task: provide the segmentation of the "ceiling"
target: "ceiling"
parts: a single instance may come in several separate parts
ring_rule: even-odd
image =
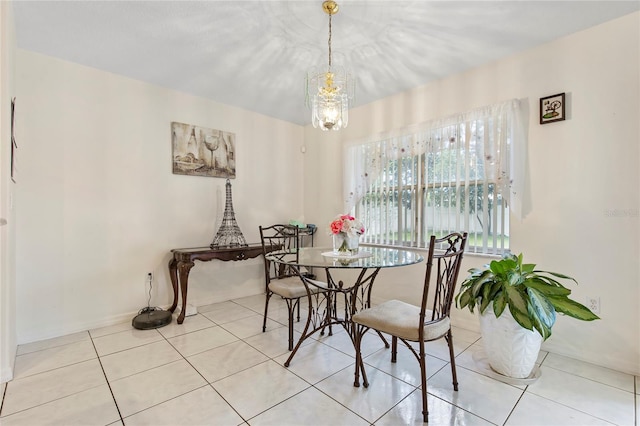
[[[321,0],[273,1],[13,1],[18,47],[243,108],[301,125],[310,123],[310,114],[304,104],[304,82],[306,71],[313,65],[326,67],[328,59],[328,16],[322,11]],[[640,1],[426,1],[374,1],[338,0],[340,12],[332,18],[333,63],[342,63],[351,69],[357,80],[355,106],[360,105],[479,66],[638,10]]]

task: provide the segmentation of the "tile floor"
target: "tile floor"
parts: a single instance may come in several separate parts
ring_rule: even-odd
[[[176,323],[157,329],[145,331],[136,330],[126,323],[19,346],[14,380],[0,387],[3,396],[0,417],[2,425],[303,425],[395,425],[422,424],[418,365],[406,348],[400,350],[397,364],[389,363],[389,354],[375,334],[369,333],[363,349],[370,385],[369,389],[353,387],[353,348],[344,330],[334,330],[334,335],[307,340],[287,369],[283,365],[288,355],[286,348],[286,311],[281,303],[272,304],[267,333],[261,333],[261,312],[264,300],[262,295],[199,307],[199,315],[188,317],[181,326]],[[458,393],[452,390],[446,345],[442,341],[429,343],[428,373],[430,425],[639,425],[640,378],[549,353],[542,353],[540,359],[542,375],[534,384],[527,386],[506,384],[484,375],[473,359],[473,354],[481,349],[478,333],[455,328],[454,337],[460,386]]]

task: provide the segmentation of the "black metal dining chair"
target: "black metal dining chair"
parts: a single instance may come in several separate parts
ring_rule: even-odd
[[[391,353],[391,362],[396,362],[398,340],[402,341],[414,355],[420,364],[423,411],[423,421],[428,423],[426,364],[425,342],[436,340],[444,337],[448,344],[454,391],[458,390],[450,316],[450,312],[454,295],[456,283],[462,260],[468,234],[464,233],[453,233],[439,239],[432,235],[430,239],[426,273],[424,281],[421,304],[417,306],[397,300],[391,300],[356,313],[352,318],[355,329],[356,365],[354,386],[359,386],[359,376],[361,371],[364,388],[369,386],[362,357],[361,346],[363,337],[368,330],[372,329],[392,336]],[[409,342],[417,342],[419,347],[417,351]]]
[[[267,227],[259,226],[263,252],[266,293],[263,323],[263,332],[266,332],[266,324],[270,299],[274,295],[278,295],[286,302],[288,313],[288,350],[292,351],[294,342],[294,315],[300,322],[300,306],[301,300],[307,300],[309,294],[320,291],[326,284],[312,279],[318,286],[305,285],[298,269],[285,263],[281,263],[268,259],[267,255],[277,256],[276,252],[286,256],[295,255],[300,245],[299,231],[298,227],[289,225],[276,224]]]

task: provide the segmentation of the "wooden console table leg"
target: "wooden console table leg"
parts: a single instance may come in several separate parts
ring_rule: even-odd
[[[188,277],[190,270],[195,264],[192,262],[178,262],[178,267],[180,287],[181,291],[182,303],[182,307],[181,312],[177,320],[178,324],[182,324],[184,320],[186,312],[187,300]]]
[[[168,310],[173,313],[177,307],[178,299],[178,287],[177,266],[177,262],[174,257],[169,262],[168,266],[169,268],[169,273],[173,290],[173,296],[174,296],[172,305]]]

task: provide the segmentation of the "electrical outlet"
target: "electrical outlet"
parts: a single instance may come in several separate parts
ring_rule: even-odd
[[[600,314],[600,299],[599,297],[595,297],[587,296],[586,299],[586,305],[592,312],[596,314]]]

